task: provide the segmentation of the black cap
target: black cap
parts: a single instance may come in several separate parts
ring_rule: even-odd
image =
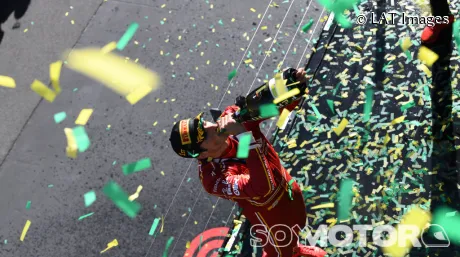
[[[175,124],[172,129],[171,133],[170,138],[171,145],[174,151],[180,156],[186,158],[196,158],[203,151],[200,147],[200,144],[204,141],[205,137],[205,131],[203,127],[204,121],[202,117],[203,113],[199,113],[195,118],[191,119],[182,120]]]

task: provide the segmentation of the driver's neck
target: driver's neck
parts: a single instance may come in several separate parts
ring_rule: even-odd
[[[224,152],[225,152],[229,145],[228,138],[222,145],[222,147],[218,150],[210,154],[210,157],[213,158],[217,158],[221,157]]]

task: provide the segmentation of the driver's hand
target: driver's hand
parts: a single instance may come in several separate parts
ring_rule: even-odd
[[[220,118],[217,122],[217,123],[219,127],[220,133],[224,133],[232,135],[237,135],[247,131],[243,125],[237,122],[233,119],[233,114],[231,113]]]

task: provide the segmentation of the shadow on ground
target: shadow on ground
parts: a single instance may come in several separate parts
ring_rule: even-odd
[[[18,20],[23,17],[26,12],[27,11],[30,4],[31,0],[4,0],[0,1],[0,45],[2,41],[4,36],[4,32],[2,29],[2,24],[5,23],[8,18],[14,13],[14,19]],[[16,21],[15,25],[14,23],[13,29],[19,28],[21,26],[20,25],[19,21]]]

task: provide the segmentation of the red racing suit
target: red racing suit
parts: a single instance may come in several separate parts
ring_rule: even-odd
[[[281,164],[278,156],[273,147],[260,130],[259,126],[261,121],[242,123],[248,132],[234,136],[230,136],[227,140],[229,146],[219,159],[199,160],[199,173],[202,185],[208,193],[217,196],[237,202],[243,210],[242,212],[251,223],[251,234],[256,234],[263,247],[264,257],[293,257],[293,247],[297,246],[299,230],[304,228],[306,221],[306,209],[302,193],[298,185],[287,172]],[[236,159],[239,138],[245,133],[252,134],[248,159]],[[235,106],[228,106],[221,116],[236,112],[239,108]],[[297,106],[298,100],[285,108],[291,111]]]

